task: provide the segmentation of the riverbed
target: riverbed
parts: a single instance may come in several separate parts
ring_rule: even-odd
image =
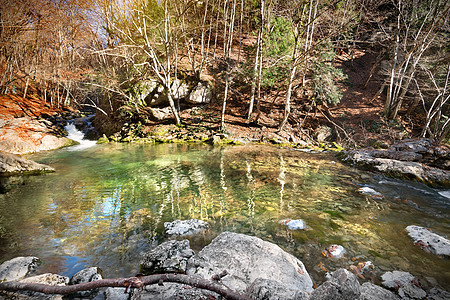
[[[422,226],[446,237],[450,236],[450,206],[449,191],[433,189],[419,183],[390,179],[371,173],[357,170],[338,161],[332,153],[309,153],[294,149],[284,149],[259,145],[221,147],[193,144],[104,144],[86,148],[69,148],[28,156],[33,160],[50,165],[56,169],[55,173],[28,177],[0,196],[0,262],[17,256],[34,255],[44,261],[39,272],[52,272],[70,276],[86,266],[99,266],[107,278],[129,276],[139,273],[140,255],[169,238],[164,232],[164,223],[179,219],[197,218],[208,222],[212,228],[197,235],[188,237],[194,250],[199,250],[221,232],[230,231],[253,235],[275,243],[302,260],[316,283],[324,281],[326,272],[368,261],[375,265],[374,274],[395,270],[407,271],[430,282],[436,282],[448,291],[450,279],[450,261],[426,252],[414,245],[404,228],[412,224]],[[323,256],[322,251],[333,244],[341,245],[347,250],[344,258],[336,259]],[[279,222],[288,219],[302,219],[306,224],[305,230],[291,230]],[[361,193],[364,186],[380,193],[381,197]]]

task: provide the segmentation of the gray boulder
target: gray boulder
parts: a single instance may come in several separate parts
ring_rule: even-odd
[[[131,295],[131,300],[153,300],[157,299],[172,300],[177,300],[181,299],[186,300],[203,300],[218,299],[222,299],[219,295],[211,291],[194,288],[186,287],[182,285],[174,283],[164,283],[164,286],[154,285],[149,285],[145,287],[141,292],[134,292],[132,296]]]
[[[382,281],[382,285],[388,288],[393,289],[397,289],[407,284],[408,284],[416,278],[413,275],[408,272],[398,271],[391,271],[393,272],[388,272],[384,273],[381,277]]]
[[[39,258],[35,257],[17,257],[10,260],[6,261],[0,265],[0,282],[9,281],[19,280],[27,276],[31,273],[35,271],[37,267],[40,262]]]
[[[425,291],[419,287],[411,283],[406,283],[406,284],[399,288],[398,293],[402,300],[403,299],[407,300],[414,299],[425,299],[426,295],[427,295]]]
[[[165,222],[164,225],[167,234],[170,235],[176,235],[180,236],[189,235],[195,234],[201,231],[208,229],[209,227],[208,223],[205,222],[201,220],[195,219],[191,219],[187,220],[176,220],[172,222]]]
[[[171,87],[171,92],[174,99],[175,100],[182,99],[186,98],[189,94],[189,86],[186,82],[179,80],[181,79],[177,79],[173,81]]]
[[[117,288],[109,287],[105,290],[104,294],[105,300],[128,300],[131,298],[131,294],[127,292],[126,294],[125,292],[125,288],[123,288],[115,287]]]
[[[165,273],[185,273],[187,265],[188,259],[192,257],[195,253],[190,248],[188,240],[179,241],[175,240],[171,240],[163,243],[145,254],[141,263],[141,270],[144,274]]]
[[[427,295],[427,299],[430,300],[446,300],[450,299],[450,293],[446,291],[436,288],[431,288]]]
[[[262,300],[305,300],[309,299],[309,294],[303,291],[292,289],[280,282],[275,280],[266,279],[258,278],[248,287],[246,294],[251,295],[253,299]]]
[[[27,173],[30,174],[35,173],[52,172],[56,171],[52,167],[29,160],[17,155],[4,152],[0,152],[0,174],[11,175],[23,173]]]
[[[207,83],[205,83],[199,82],[196,87],[194,87],[186,101],[190,104],[196,105],[207,104],[211,102],[212,98],[212,87]]]
[[[412,225],[406,227],[408,234],[413,240],[416,244],[420,246],[424,250],[433,253],[433,254],[445,256],[450,257],[450,241],[447,239],[434,233],[423,227]]]
[[[361,296],[360,300],[397,300],[400,298],[390,291],[379,286],[373,284],[369,282],[365,282],[360,286]]]
[[[225,270],[230,274],[221,279],[224,284],[233,290],[240,292],[244,291],[257,279],[267,279],[280,282],[288,289],[297,291],[312,292],[313,288],[313,284],[311,279],[302,262],[290,254],[285,252],[278,246],[272,243],[264,241],[258,238],[236,233],[224,232],[214,239],[209,245],[205,247],[188,261],[187,274],[200,276],[204,278],[211,278],[212,275],[219,274]]]
[[[82,270],[76,273],[70,280],[69,284],[72,285],[100,280],[103,278],[102,273],[100,268],[96,267],[90,267]],[[92,290],[76,292],[74,296],[77,297],[88,297],[94,294],[98,293],[98,289],[94,289]]]
[[[361,294],[359,282],[354,274],[344,269],[340,269],[332,273],[330,279],[325,282],[312,292],[311,299],[318,300],[323,300],[327,299],[332,300],[341,300],[360,299]]]

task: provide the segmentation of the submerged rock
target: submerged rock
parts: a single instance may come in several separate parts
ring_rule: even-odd
[[[28,174],[48,172],[53,172],[55,171],[52,167],[29,160],[17,155],[4,152],[0,152],[0,175],[8,175],[21,174],[23,173]]]
[[[288,220],[283,220],[279,223],[286,226],[291,230],[301,230],[306,229],[306,224],[303,220],[299,219],[298,220],[294,220],[286,219]]]
[[[186,270],[188,259],[192,257],[195,253],[190,248],[188,240],[179,241],[175,240],[171,240],[163,243],[145,254],[141,263],[141,270],[144,274],[165,273],[184,273]]]
[[[375,199],[382,199],[383,197],[383,195],[375,190],[369,187],[363,187],[357,190],[362,194],[367,195],[369,195]]]
[[[338,300],[359,299],[361,294],[360,285],[355,275],[348,271],[344,269],[340,269],[332,273],[331,278],[325,282],[312,292],[311,299],[317,300],[328,299]]]
[[[176,220],[172,222],[165,222],[164,225],[167,234],[170,235],[180,235],[178,236],[190,235],[195,234],[201,231],[205,230],[209,228],[209,225],[205,222],[201,220],[195,219],[191,219],[187,220]]]
[[[37,267],[40,262],[39,258],[35,257],[17,257],[10,260],[6,261],[0,265],[0,282],[8,281],[19,280],[27,276],[31,273],[35,271]]]
[[[187,274],[200,276],[206,278],[211,278],[212,275],[218,274],[226,270],[229,275],[225,276],[221,281],[227,286],[235,291],[242,292],[246,290],[256,279],[266,279],[276,281],[282,284],[288,289],[296,291],[312,292],[313,288],[313,283],[305,267],[302,262],[292,255],[284,251],[278,246],[272,243],[264,241],[258,238],[236,233],[224,232],[214,239],[209,245],[205,247],[188,261]]]
[[[450,241],[443,237],[438,235],[423,227],[412,225],[406,227],[409,236],[413,239],[414,243],[426,251],[438,255],[446,256],[450,256]]]
[[[346,252],[345,248],[343,246],[334,244],[332,245],[322,252],[323,255],[327,257],[334,258],[338,259],[343,257]]]

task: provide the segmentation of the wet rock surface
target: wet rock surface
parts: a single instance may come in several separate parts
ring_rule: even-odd
[[[347,151],[344,156],[344,161],[349,161],[361,168],[375,171],[379,171],[389,176],[411,179],[427,183],[431,185],[450,187],[450,151],[447,147],[435,145],[430,139],[421,139],[419,140],[406,140],[393,145],[387,149],[367,149]]]
[[[425,251],[430,252],[434,254],[439,255],[450,257],[450,241],[442,236],[438,235],[423,227],[412,225],[406,227],[408,234],[412,239],[416,245],[420,247]]]
[[[4,152],[0,152],[0,175],[4,175],[27,174],[37,174],[47,172],[53,172],[54,170],[53,168],[47,165],[37,163],[33,161],[24,158],[20,156]]]

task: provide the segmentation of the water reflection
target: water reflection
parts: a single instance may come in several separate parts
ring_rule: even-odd
[[[450,263],[427,253],[413,245],[403,229],[408,225],[415,224],[427,227],[443,235],[450,235],[449,202],[435,190],[419,185],[376,177],[344,166],[328,154],[311,154],[262,146],[222,148],[192,145],[104,145],[78,152],[59,151],[39,154],[32,158],[56,167],[57,173],[27,178],[25,183],[0,196],[0,229],[0,258],[4,260],[19,255],[36,255],[45,261],[43,271],[63,272],[71,275],[85,265],[100,265],[107,277],[128,276],[138,271],[141,254],[168,238],[164,233],[164,222],[180,219],[198,218],[210,222],[212,229],[190,239],[192,247],[199,249],[219,233],[226,230],[255,235],[278,244],[304,261],[316,281],[323,280],[324,271],[316,266],[320,262],[329,270],[353,265],[352,257],[362,260],[371,260],[380,271],[398,269],[433,277],[443,284],[450,281]],[[333,261],[321,255],[321,250],[335,243],[343,245],[349,253],[343,260]],[[280,219],[305,219],[308,229],[304,231],[292,231],[279,224]],[[370,186],[384,195],[384,199],[374,199],[357,191],[361,185]]]

